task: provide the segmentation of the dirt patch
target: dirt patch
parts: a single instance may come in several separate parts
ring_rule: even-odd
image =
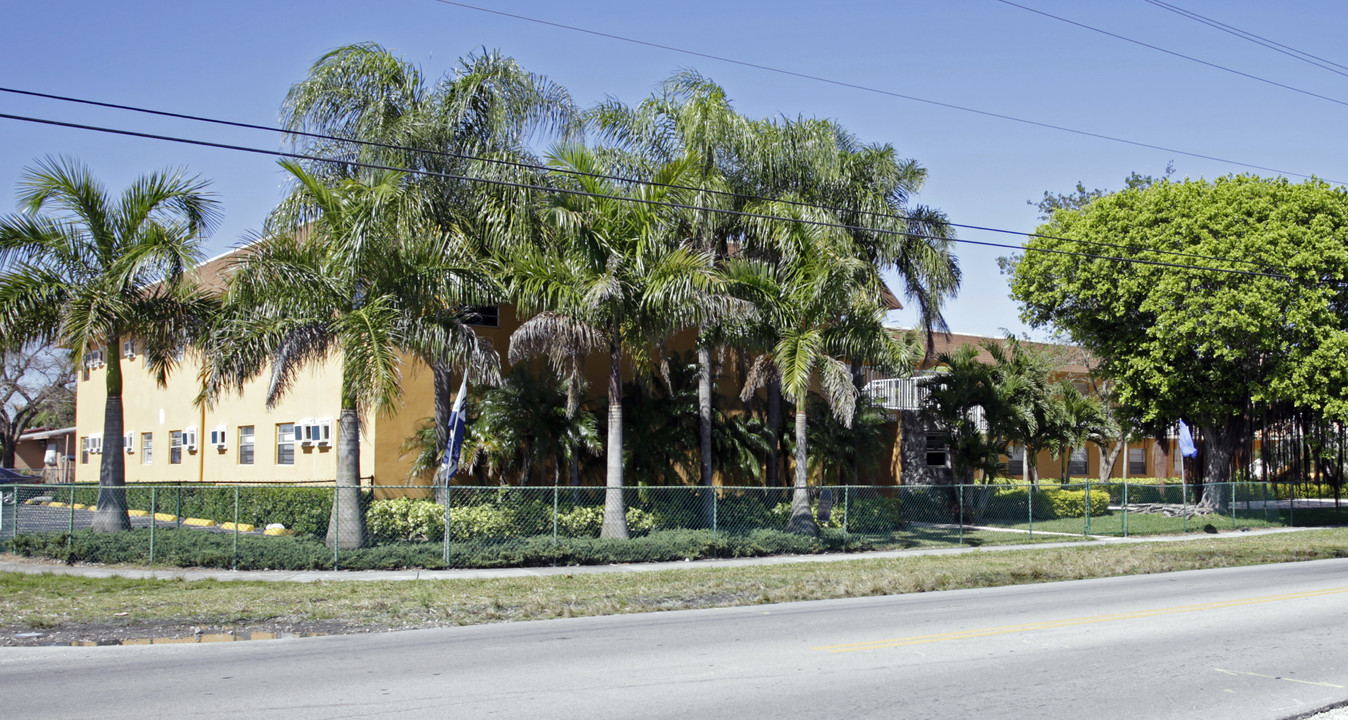
[[[197,643],[243,641],[298,637],[377,632],[395,629],[386,627],[356,626],[341,620],[320,621],[279,619],[238,625],[195,623],[190,620],[105,622],[101,623],[75,623],[42,628],[8,626],[0,629],[0,646],[47,646]]]

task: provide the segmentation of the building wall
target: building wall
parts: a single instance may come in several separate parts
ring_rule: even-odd
[[[127,482],[261,482],[294,483],[317,481],[331,482],[335,477],[335,442],[340,406],[340,374],[335,364],[318,365],[299,375],[291,390],[272,408],[265,407],[267,373],[247,384],[242,394],[225,393],[213,408],[198,407],[194,402],[199,392],[199,361],[189,352],[170,376],[166,386],[160,389],[145,364],[143,354],[120,359],[123,378],[123,418],[125,431],[133,435],[134,446],[126,455]],[[103,430],[107,366],[82,371],[77,382],[76,423],[80,440]],[[293,465],[277,464],[277,425],[307,418],[327,418],[332,420],[332,443],[326,447],[296,445]],[[98,482],[100,454],[84,453],[79,442],[75,445],[77,482]],[[375,426],[362,422],[360,475],[369,476],[375,472]],[[196,427],[197,450],[183,449],[180,463],[171,463],[171,433]],[[241,425],[254,427],[254,463],[242,464],[238,445]],[[223,425],[226,441],[223,450],[210,445],[211,431]],[[145,452],[144,435],[149,432],[153,448]]]

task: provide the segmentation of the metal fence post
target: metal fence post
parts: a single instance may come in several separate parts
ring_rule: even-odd
[[[850,486],[843,486],[843,534],[844,546],[843,548],[846,552],[849,537],[850,515]]]
[[[958,538],[959,544],[963,545],[964,509],[964,485],[960,483],[958,493],[958,519],[959,523]]]
[[[157,521],[154,516],[157,511],[157,497],[156,488],[151,487],[150,520],[149,562],[152,565],[155,559],[155,549],[156,529]]]
[[[451,488],[447,481],[444,489],[443,516],[443,522],[444,526],[442,536],[442,558],[446,566],[449,567],[450,557],[450,543],[451,527],[450,506]]]
[[[176,499],[175,522],[176,528],[181,529],[182,515],[182,486],[180,482],[176,488]]]
[[[1027,493],[1027,509],[1029,528],[1029,534],[1032,539],[1033,536],[1033,501],[1035,493],[1035,489],[1034,486],[1030,485],[1026,487]]]
[[[1089,475],[1086,477],[1085,488],[1083,498],[1085,520],[1083,526],[1083,536],[1089,536],[1091,527],[1091,519],[1090,480]]]
[[[1127,538],[1129,534],[1128,531],[1128,508],[1129,484],[1125,478],[1123,483],[1122,502],[1122,521],[1123,537]]]
[[[333,539],[333,567],[334,571],[339,570],[340,548],[340,519],[341,515],[340,508],[340,499],[341,493],[337,482],[334,480],[334,490],[333,513],[332,521],[334,524],[333,530],[331,534]]]
[[[553,493],[554,497],[552,519],[552,542],[555,547],[558,543],[558,525],[559,503],[559,496],[560,486],[554,484]],[[554,563],[555,566],[555,558]]]
[[[233,520],[234,525],[233,544],[233,557],[232,570],[237,571],[238,558],[239,522],[239,496],[240,490],[237,484],[234,488],[234,497]]]
[[[74,520],[75,510],[74,508],[76,496],[76,489],[74,485],[70,485],[69,516],[68,533],[73,534],[74,528]]]

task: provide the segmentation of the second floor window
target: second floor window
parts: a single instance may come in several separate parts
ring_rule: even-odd
[[[170,455],[169,460],[170,464],[181,464],[183,451],[183,431],[171,431],[171,436]]]
[[[1008,448],[1008,456],[1007,471],[1008,475],[1015,477],[1024,475],[1025,469],[1025,465],[1024,461],[1025,455],[1025,448],[1013,445]]]
[[[153,433],[146,432],[141,434],[141,463],[147,465],[152,463],[153,453]]]

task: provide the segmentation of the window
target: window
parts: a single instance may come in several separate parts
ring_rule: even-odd
[[[1147,472],[1144,448],[1128,448],[1128,471],[1131,476],[1144,476]]]
[[[81,440],[81,464],[87,465],[89,460],[89,438],[84,436]]]
[[[152,463],[153,447],[153,434],[149,432],[141,433],[141,463],[147,465]]]
[[[238,460],[239,464],[249,465],[254,464],[254,457],[255,441],[254,426],[242,426],[238,428]]]
[[[1083,447],[1073,449],[1070,456],[1068,470],[1070,475],[1086,475],[1088,471],[1088,459],[1087,448]]]
[[[949,437],[943,433],[928,433],[926,437],[926,466],[931,467],[948,467],[948,455]]]
[[[1008,447],[1008,454],[1007,473],[1011,476],[1023,476],[1025,472],[1025,448],[1013,445]]]
[[[183,444],[184,440],[182,431],[171,431],[171,437],[170,456],[169,460],[170,464],[182,464]]]
[[[293,423],[277,424],[276,443],[276,465],[293,465],[295,461],[295,440]]]
[[[465,309],[464,320],[465,324],[472,326],[493,327],[500,327],[499,314],[499,306],[495,305],[489,305],[487,306],[470,306]]]

